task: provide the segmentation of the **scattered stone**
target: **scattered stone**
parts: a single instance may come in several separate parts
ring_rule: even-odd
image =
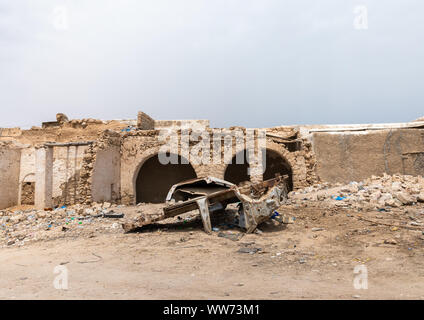
[[[397,245],[397,241],[393,239],[386,239],[385,241],[384,239],[384,244],[386,244]]]
[[[224,232],[219,232],[218,235],[218,237],[220,237],[228,239],[234,241],[239,241],[243,236],[243,234],[239,234]]]
[[[352,208],[358,211],[363,211],[378,210],[381,212],[389,212],[391,208],[395,208],[415,204],[417,201],[424,202],[424,180],[421,176],[417,177],[405,175],[389,175],[385,174],[380,177],[373,176],[360,182],[352,182],[346,185],[338,184],[322,183],[304,188],[288,194],[289,203],[298,207],[302,207],[307,206],[307,202],[325,202],[329,207]]]
[[[395,194],[395,197],[404,205],[411,205],[414,201],[414,199],[409,195],[405,192],[399,192]]]
[[[41,219],[46,218],[47,215],[46,214],[44,211],[38,211],[36,214],[37,218]]]
[[[261,248],[247,247],[243,247],[241,248],[236,252],[243,253],[254,254],[262,250]]]
[[[113,205],[111,203],[107,202],[103,203],[103,207],[102,205],[103,209],[108,209]]]

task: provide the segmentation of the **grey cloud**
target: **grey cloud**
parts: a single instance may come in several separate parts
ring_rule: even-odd
[[[55,112],[66,112],[70,117],[121,118],[134,118],[139,109],[159,119],[174,119],[206,118],[211,120],[213,126],[243,125],[249,127],[302,123],[336,123],[408,121],[421,116],[424,94],[421,88],[424,74],[422,59],[424,53],[422,15],[424,3],[412,0],[362,1],[313,0],[281,1],[268,0],[196,1],[192,0],[122,1],[6,1],[0,0],[0,103],[2,114],[0,126],[30,126],[55,117]],[[354,7],[363,4],[369,8],[369,29],[360,31],[353,29]],[[56,30],[52,23],[52,11],[58,5],[67,7],[69,30]]]

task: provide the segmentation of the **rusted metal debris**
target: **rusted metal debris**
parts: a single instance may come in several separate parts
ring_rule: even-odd
[[[163,209],[163,213],[149,217],[142,215],[134,222],[124,223],[123,227],[126,232],[158,221],[177,216],[184,213],[195,210],[199,210],[205,232],[212,233],[210,214],[216,211],[225,209],[228,204],[233,203],[240,203],[239,208],[239,227],[246,229],[247,234],[253,232],[259,224],[272,217],[276,209],[284,203],[287,199],[287,176],[283,176],[268,180],[257,184],[253,184],[240,188],[230,182],[213,177],[209,177],[194,179],[182,182],[172,186],[166,198],[166,205]]]

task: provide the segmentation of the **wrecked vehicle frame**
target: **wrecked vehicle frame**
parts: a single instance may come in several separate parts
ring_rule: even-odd
[[[135,221],[131,223],[124,223],[123,228],[127,232],[152,223],[177,216],[184,213],[195,210],[199,210],[205,232],[209,234],[212,232],[210,213],[220,210],[225,210],[228,204],[233,203],[239,203],[239,227],[246,229],[247,234],[253,232],[259,224],[275,216],[275,210],[287,200],[287,176],[279,176],[275,178],[255,184],[250,183],[247,186],[239,187],[232,183],[224,180],[213,177],[196,178],[178,183],[172,186],[166,198],[166,205],[163,209],[163,213],[154,217],[147,217],[142,215]]]

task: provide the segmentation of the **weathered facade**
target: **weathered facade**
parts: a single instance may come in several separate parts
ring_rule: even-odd
[[[0,195],[0,209],[23,204],[34,205],[39,208],[47,208],[78,203],[107,202],[134,204],[138,202],[163,202],[170,187],[180,181],[197,177],[212,176],[242,185],[247,180],[260,181],[272,178],[277,174],[289,174],[289,188],[298,189],[320,181],[347,182],[385,173],[398,173],[416,175],[424,175],[424,122],[413,122],[404,124],[349,126],[286,126],[262,129],[265,134],[264,157],[265,169],[258,174],[248,175],[249,163],[236,163],[237,154],[245,152],[245,147],[240,148],[236,138],[231,138],[229,151],[224,142],[225,136],[217,143],[214,135],[218,129],[211,129],[207,120],[158,121],[140,112],[137,119],[104,121],[91,119],[69,120],[62,114],[58,114],[57,121],[44,123],[40,126],[25,131],[18,128],[0,129],[0,180],[2,188]],[[167,143],[161,136],[161,129],[172,129],[181,141],[184,130],[191,132],[201,131],[206,140],[189,141],[189,150],[177,149],[174,154],[179,163],[161,164],[158,157],[161,147]],[[212,153],[206,161],[191,161],[186,155],[197,152],[209,144],[223,160],[229,153],[229,161],[212,161]],[[223,130],[231,136],[232,131],[247,132],[245,128],[234,127]],[[259,139],[259,129],[252,130],[254,139]]]

